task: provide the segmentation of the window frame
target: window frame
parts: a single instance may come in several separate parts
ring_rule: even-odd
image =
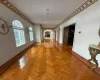
[[[23,25],[19,20],[14,20],[12,23],[13,27],[14,37],[15,37],[16,47],[18,47],[24,45],[26,43],[25,38],[24,26]]]
[[[29,35],[30,41],[34,41],[34,37],[33,28],[31,26],[27,29],[29,29]]]

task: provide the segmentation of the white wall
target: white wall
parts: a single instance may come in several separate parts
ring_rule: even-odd
[[[63,43],[63,28],[69,25],[74,23],[75,21],[76,23],[75,34],[74,38],[73,51],[74,51],[83,57],[87,59],[90,59],[90,57],[89,53],[88,48],[90,44],[98,44],[99,41],[100,43],[100,38],[98,34],[98,31],[100,27],[100,8],[99,10],[100,6],[100,1],[97,2],[82,12],[68,21],[61,25],[60,26],[61,30],[60,31],[60,41],[58,42]],[[97,59],[99,63],[100,66],[100,54],[99,56],[98,54]],[[80,34],[78,33],[80,30],[81,32]]]
[[[59,27],[58,27],[55,29],[56,33],[56,41],[59,41]]]
[[[35,25],[34,28],[35,40],[37,42],[41,42],[43,40],[42,29],[40,25]]]
[[[10,10],[0,3],[0,17],[1,17],[8,22],[8,25],[12,25],[12,21],[14,20],[18,20],[21,21],[25,29],[25,32],[26,44],[22,46],[18,47],[16,47],[16,45],[14,35],[13,29],[11,27],[9,33],[5,35],[0,34],[0,66],[16,55],[20,52],[22,51],[30,45],[33,44],[34,41],[31,42],[29,37],[29,33],[28,30],[27,30],[30,25],[33,26],[25,20],[23,19],[19,16]]]
[[[40,33],[41,41],[43,41],[43,30],[41,26],[40,31],[41,35]]]

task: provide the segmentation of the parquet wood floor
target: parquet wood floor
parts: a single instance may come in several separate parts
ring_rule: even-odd
[[[21,58],[4,73],[0,76],[0,80],[100,80],[100,76],[96,74],[96,73],[92,71],[85,65],[70,53],[65,49],[61,46],[59,45],[54,41],[44,41],[46,42],[38,43],[26,52],[24,56]]]

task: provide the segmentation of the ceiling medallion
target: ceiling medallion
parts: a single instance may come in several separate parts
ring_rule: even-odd
[[[32,22],[25,16],[15,7],[7,0],[0,0],[0,4],[1,3],[12,11],[24,19],[30,23],[34,25],[34,23]]]
[[[81,12],[93,4],[99,0],[87,0],[86,2],[77,9],[71,14],[66,18],[58,25],[56,27],[60,26],[62,24],[67,21]]]

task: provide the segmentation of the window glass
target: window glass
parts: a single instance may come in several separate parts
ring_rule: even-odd
[[[15,35],[16,47],[18,47],[24,44],[25,44],[25,37],[24,32],[24,28],[21,22],[17,20],[15,20],[12,22],[14,34]]]

